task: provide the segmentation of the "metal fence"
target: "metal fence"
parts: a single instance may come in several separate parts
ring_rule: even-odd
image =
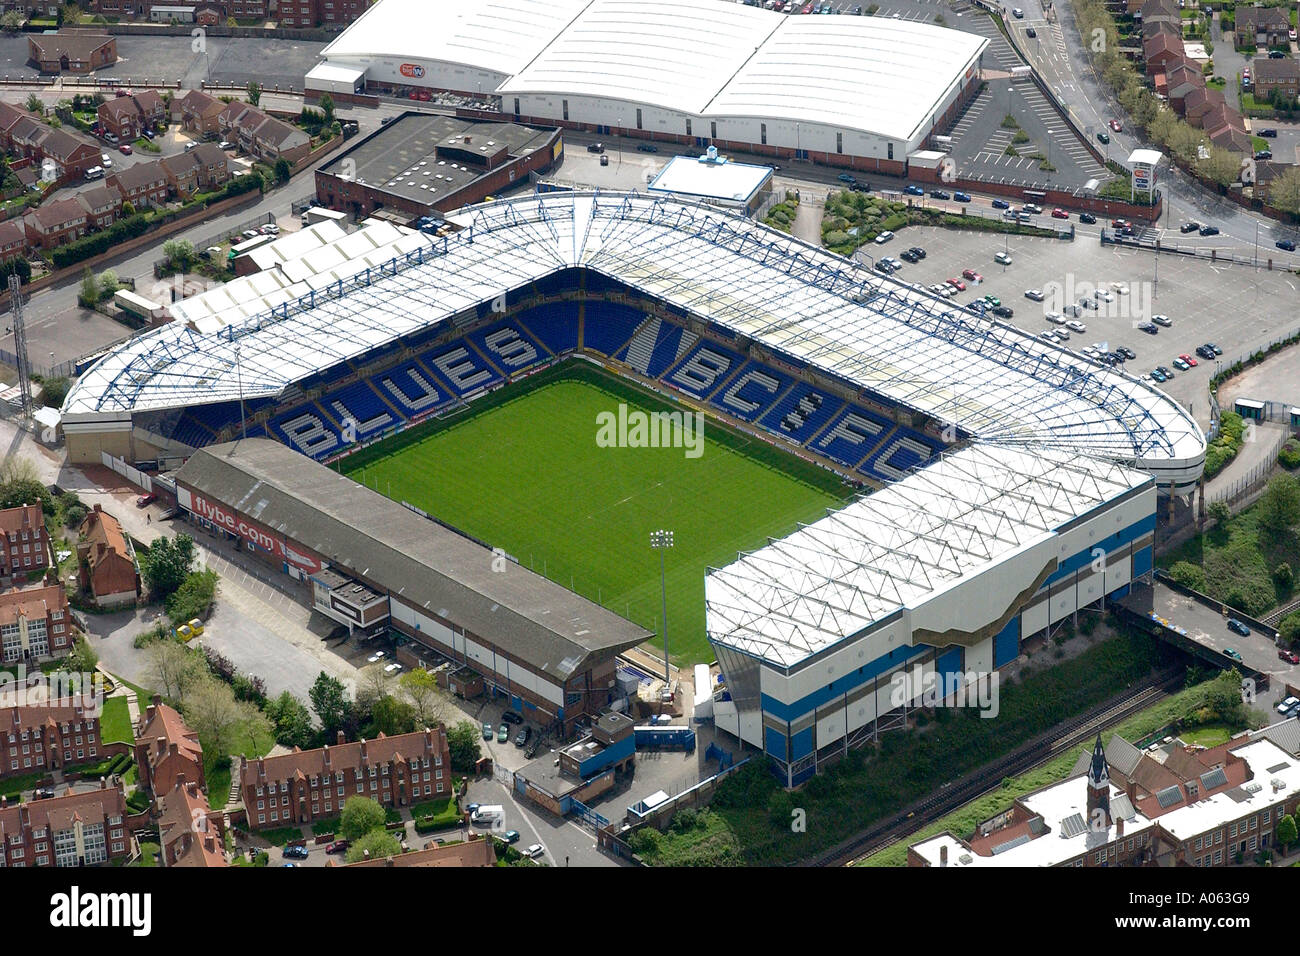
[[[1208,504],[1222,501],[1230,506],[1236,505],[1264,486],[1276,468],[1278,455],[1282,447],[1291,436],[1288,428],[1276,439],[1263,460],[1258,463],[1246,474],[1208,496]]]
[[[75,375],[75,362],[67,361],[50,365],[42,365],[32,360],[29,354],[28,359],[28,366],[31,372],[44,378],[71,376]],[[18,363],[16,354],[6,349],[0,349],[0,362],[16,368]]]

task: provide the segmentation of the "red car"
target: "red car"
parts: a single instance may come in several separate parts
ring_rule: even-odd
[[[131,155],[133,152],[133,148],[130,144],[124,143],[119,146],[120,152],[125,155]]]
[[[966,287],[965,283],[958,279],[954,278],[946,279],[946,284],[954,288],[958,291],[966,291]]]
[[[1131,227],[1131,222],[1125,219],[1114,219],[1111,223],[1112,228],[1119,229],[1127,228]]]
[[[157,494],[153,493],[149,493],[136,498],[136,507],[141,508],[146,507],[157,500]]]
[[[325,849],[326,854],[331,854],[345,852],[349,847],[351,843],[347,840],[339,840],[328,844]]]
[[[1282,660],[1294,665],[1295,664],[1300,664],[1300,654],[1298,654],[1294,651],[1282,649],[1278,651],[1278,657]]]
[[[1198,363],[1196,359],[1190,355],[1186,354],[1182,354],[1178,357],[1189,365],[1195,367]]]
[[[963,270],[962,277],[972,282],[978,283],[983,281],[983,277],[973,269]]]
[[[1068,220],[1069,218],[1069,213],[1058,207],[1053,209],[1051,214],[1052,218]]]
[[[1120,122],[1116,119],[1111,119],[1108,124],[1111,130],[1118,133],[1122,131],[1122,126]]]
[[[801,14],[811,14],[813,11],[813,4],[808,2],[801,10]]]

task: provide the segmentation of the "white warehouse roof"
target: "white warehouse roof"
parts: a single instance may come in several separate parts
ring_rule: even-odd
[[[729,203],[744,204],[772,177],[772,167],[697,157],[674,156],[647,187],[649,193],[669,193],[692,197],[721,200]]]
[[[1150,476],[1104,461],[1065,452],[978,444],[949,454],[921,469],[731,563],[706,576],[706,628],[711,642],[728,646],[786,668],[904,609],[915,609],[931,598],[1054,536],[1060,526],[1152,480]]]

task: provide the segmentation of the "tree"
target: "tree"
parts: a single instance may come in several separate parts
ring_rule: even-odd
[[[350,719],[352,707],[341,681],[321,670],[309,693],[309,698],[312,708],[320,722],[327,738],[332,737],[338,730],[343,729]]]
[[[384,831],[380,830],[366,834],[359,839],[351,843],[345,857],[347,863],[353,863],[368,859],[383,859],[401,855],[401,846],[396,837]]]
[[[7,509],[37,502],[41,503],[43,513],[47,515],[56,514],[54,495],[40,479],[31,459],[7,456],[0,465],[0,509]]]
[[[87,308],[93,308],[100,301],[100,292],[99,287],[89,267],[84,268],[78,299],[80,305]]]
[[[1300,215],[1300,167],[1292,165],[1286,167],[1285,171],[1273,181],[1269,189],[1268,198],[1269,205],[1286,212]]]
[[[447,731],[448,746],[452,768],[461,771],[472,771],[481,754],[479,729],[472,722],[461,720]]]
[[[276,740],[286,746],[295,746],[306,749],[310,746],[314,733],[310,710],[287,689],[279,697],[268,701],[263,710],[271,722]]]
[[[1276,539],[1300,522],[1300,480],[1287,472],[1276,476],[1269,483],[1258,505],[1258,526]]]
[[[61,407],[71,386],[71,380],[64,376],[45,379],[42,383],[42,401],[46,407],[57,408]]]
[[[41,98],[34,92],[30,94],[25,103],[27,111],[36,115],[43,116],[45,111],[45,107]]]
[[[353,796],[346,800],[341,815],[339,833],[345,840],[356,841],[368,834],[375,831],[383,832],[386,820],[385,811],[376,800],[362,796]]]
[[[109,269],[102,272],[98,279],[99,291],[101,299],[110,297],[121,288],[118,276],[115,271]]]
[[[1223,501],[1215,501],[1208,506],[1208,516],[1214,520],[1218,526],[1222,527],[1231,518],[1231,510],[1227,503]]]
[[[205,752],[223,755],[228,754],[244,716],[230,686],[208,674],[193,684],[187,691],[183,709],[186,722],[198,735]]]
[[[401,675],[397,681],[404,699],[412,708],[414,719],[419,727],[429,727],[436,723],[442,722],[446,708],[435,678],[430,672],[418,668]]]
[[[171,267],[184,270],[194,261],[195,253],[193,243],[186,239],[167,240],[163,245],[164,256]]]
[[[318,105],[323,116],[325,124],[333,124],[335,117],[335,104],[330,94],[326,92],[321,97]]]
[[[0,16],[0,25],[6,32],[15,32],[19,29],[25,18],[22,13],[15,11],[10,11]]]
[[[1221,186],[1225,186],[1236,181],[1241,169],[1241,159],[1239,155],[1228,150],[1211,145],[1208,151],[1208,158],[1200,162],[1200,169],[1211,181]]]
[[[179,589],[189,575],[195,556],[195,546],[192,538],[184,533],[170,539],[159,537],[141,557],[141,570],[154,599],[164,599]]]
[[[247,86],[248,102],[255,107],[259,106],[262,89],[260,84],[255,81],[250,81]]]
[[[71,671],[89,674],[94,672],[99,659],[97,654],[84,635],[78,634],[74,640],[73,649],[67,660],[67,667]]]
[[[1300,838],[1295,817],[1291,815],[1283,815],[1279,820],[1276,829],[1276,840],[1284,848],[1296,842]]]
[[[206,668],[201,658],[187,649],[184,645],[172,640],[161,640],[150,645],[146,654],[146,668],[145,675],[148,683],[158,688],[162,696],[182,703],[190,687],[207,675]]]
[[[278,157],[274,165],[274,174],[276,182],[282,185],[289,182],[292,172],[292,168],[288,160],[283,157]]]
[[[388,695],[377,701],[371,711],[371,720],[375,733],[381,733],[390,736],[411,732],[416,729],[413,706],[396,696]]]
[[[390,695],[393,679],[384,669],[386,663],[382,660],[364,667],[359,672],[356,693],[356,705],[363,712],[371,712],[376,704]]]

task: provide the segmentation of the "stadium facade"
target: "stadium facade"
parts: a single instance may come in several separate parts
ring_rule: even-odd
[[[501,113],[515,120],[679,143],[802,158],[859,169],[902,174],[909,154],[923,147],[932,132],[953,116],[978,89],[980,56],[989,42],[983,37],[924,23],[873,17],[793,17],[723,0],[665,0],[652,4],[628,0],[496,0],[468,7],[443,0],[386,0],[372,8],[322,52],[323,62],[305,77],[305,89],[344,95],[359,89],[430,89],[499,100]]]
[[[71,460],[199,458],[202,448],[246,434],[292,448],[259,479],[268,482],[305,456],[326,463],[564,360],[589,360],[878,491],[707,576],[706,623],[727,683],[714,702],[717,723],[770,754],[790,783],[900,714],[888,687],[906,666],[947,674],[993,671],[1018,655],[1020,643],[1080,608],[1122,595],[1133,579],[1149,574],[1157,496],[1192,493],[1203,473],[1206,439],[1186,410],[1149,384],[717,207],[638,195],[554,193],[486,204],[450,218],[460,231],[436,238],[380,222],[339,238],[325,231],[271,268],[173,305],[176,321],[116,347],[77,379],[62,413]],[[282,532],[337,567],[365,568],[343,535],[318,548],[311,535],[270,522],[266,533]],[[259,522],[255,484],[213,496]],[[515,637],[488,621],[468,630],[510,655]],[[437,599],[414,581],[405,592],[416,606]],[[333,518],[364,528],[362,512],[350,507]],[[300,576],[304,569],[281,557],[282,570]],[[377,577],[365,586],[398,590]]]

